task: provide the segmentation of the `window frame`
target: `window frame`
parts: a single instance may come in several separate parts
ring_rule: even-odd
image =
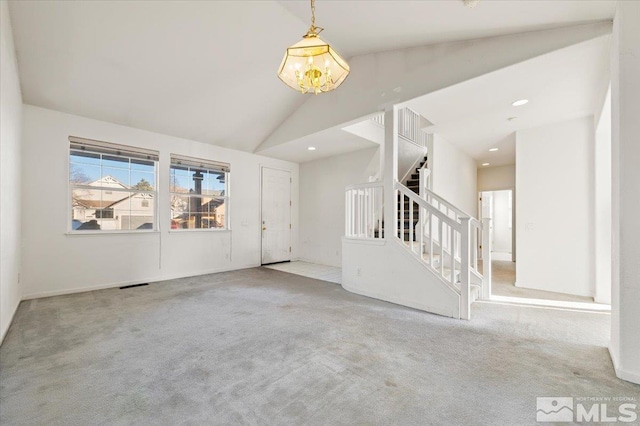
[[[169,228],[169,232],[174,233],[207,232],[227,232],[231,230],[230,213],[230,200],[231,196],[230,191],[231,184],[230,183],[231,177],[230,164],[202,158],[188,157],[182,155],[171,153],[169,164],[169,198],[168,202],[169,206],[169,217],[170,221]],[[202,198],[223,199],[225,208],[224,219],[224,226],[219,228],[215,227],[187,228],[173,228],[172,202],[174,196],[193,198]],[[195,194],[183,193],[172,191],[171,178],[174,165],[182,167],[195,168],[205,170],[209,173],[224,173],[225,179],[225,187],[223,196],[208,196],[205,194]]]
[[[154,234],[160,232],[159,209],[159,202],[158,198],[159,192],[159,152],[133,146],[69,136],[70,144],[67,153],[67,218],[66,234],[74,236],[80,235],[112,235],[135,234]],[[152,194],[153,200],[152,206],[153,210],[153,229],[123,229],[73,230],[73,189],[84,189],[119,192],[130,194],[136,192],[136,190],[129,188],[111,188],[105,189],[93,187],[89,185],[75,184],[71,183],[71,157],[74,152],[84,152],[101,155],[100,160],[100,166],[102,170],[102,156],[120,157],[129,159],[129,173],[131,173],[131,159],[142,159],[128,155],[126,153],[139,153],[139,155],[151,155],[155,157],[144,160],[154,162],[154,189],[147,191],[138,191],[140,193]],[[74,143],[87,144],[86,148],[79,149],[74,147]],[[103,147],[107,150],[119,151],[112,153],[99,151]],[[118,152],[122,150],[122,155]],[[105,210],[105,208],[95,210]],[[112,213],[113,218],[116,214]]]

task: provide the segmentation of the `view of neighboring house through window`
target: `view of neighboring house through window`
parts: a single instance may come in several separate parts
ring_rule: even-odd
[[[171,214],[171,229],[228,229],[228,181],[230,170],[230,164],[201,159],[171,155],[170,182]]]
[[[152,230],[156,228],[156,171],[159,152],[149,150],[74,137],[70,137],[70,161],[69,165],[71,197],[71,231],[111,231]]]

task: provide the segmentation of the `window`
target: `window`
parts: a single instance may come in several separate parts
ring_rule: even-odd
[[[171,216],[171,229],[228,229],[228,207],[229,203],[228,190],[228,183],[230,171],[230,164],[173,155],[171,155],[170,182]]]
[[[70,137],[69,178],[71,193],[71,231],[115,231],[147,230],[156,228],[156,176],[158,152],[149,150],[85,139]]]
[[[95,216],[96,218],[109,219],[113,219],[114,217],[113,213],[113,209],[107,208],[105,209],[99,209],[95,211]]]

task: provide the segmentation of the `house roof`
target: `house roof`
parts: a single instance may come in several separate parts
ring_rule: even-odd
[[[87,208],[92,209],[103,209],[108,207],[113,204],[113,201],[105,200],[82,199],[74,198],[74,204]],[[122,201],[121,199],[117,202]]]
[[[108,188],[119,187],[124,189],[128,189],[130,188],[112,176],[111,175],[107,175],[90,183],[89,182],[88,186],[99,186]]]
[[[87,208],[94,209],[100,209],[113,208],[117,205],[128,199],[136,197],[140,197],[149,199],[153,199],[153,194],[140,192],[125,196],[117,200],[104,200],[86,199],[74,198],[75,204],[80,205]]]

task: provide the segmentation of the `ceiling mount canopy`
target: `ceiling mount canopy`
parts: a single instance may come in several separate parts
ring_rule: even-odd
[[[301,41],[289,47],[286,52],[279,68],[278,76],[286,85],[304,94],[309,93],[317,94],[334,90],[343,82],[350,72],[349,64],[329,45],[317,36],[323,29],[315,25],[315,0],[311,0],[311,26]]]

